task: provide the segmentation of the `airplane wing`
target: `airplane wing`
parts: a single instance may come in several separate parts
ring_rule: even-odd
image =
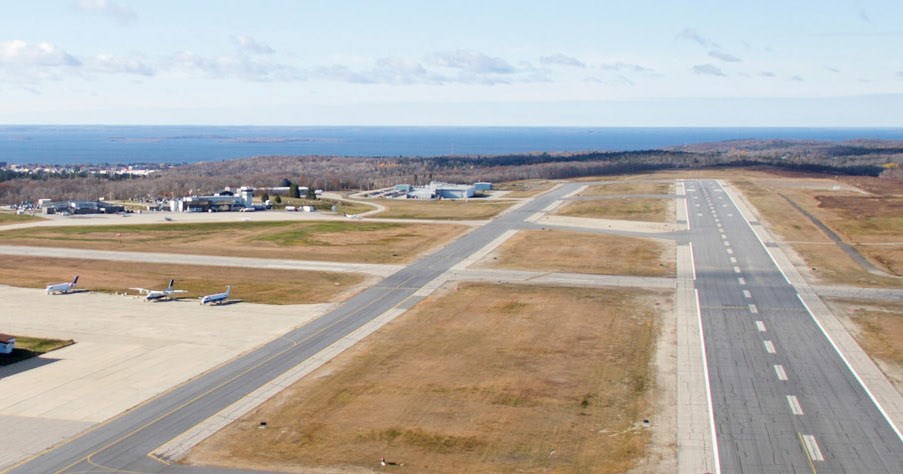
[[[137,291],[141,293],[148,293],[152,291],[154,291],[153,290],[142,288],[128,288],[131,290]]]
[[[174,294],[181,293],[187,293],[187,290],[171,290],[170,293]]]

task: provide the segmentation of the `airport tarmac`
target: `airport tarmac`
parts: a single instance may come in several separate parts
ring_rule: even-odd
[[[0,324],[4,332],[49,338],[74,339],[76,344],[0,369],[0,424],[22,428],[0,430],[0,468],[43,450],[59,441],[113,417],[146,400],[314,319],[332,308],[332,304],[280,306],[243,303],[213,307],[201,305],[195,300],[148,303],[135,297],[83,292],[61,295],[47,295],[41,290],[0,286],[0,298],[3,302]]]

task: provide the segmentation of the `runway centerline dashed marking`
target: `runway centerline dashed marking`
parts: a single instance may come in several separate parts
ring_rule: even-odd
[[[756,305],[754,304],[749,304],[748,306],[750,313],[754,314],[758,314],[759,311],[758,310]]]
[[[724,245],[727,247],[730,247],[730,242],[728,241],[724,241]]]
[[[771,340],[766,340],[765,339],[764,344],[766,351],[770,354],[775,354],[776,350]]]
[[[761,332],[766,332],[766,328],[763,321],[759,320],[755,321],[755,323],[756,326],[758,331]]]
[[[738,283],[741,285],[746,285],[746,282],[745,278],[739,277],[738,279]]]
[[[726,252],[729,254],[733,254],[733,249],[728,248],[727,250],[726,248]]]
[[[791,410],[791,413],[797,416],[802,416],[803,412],[802,408],[796,396],[792,395],[787,395],[786,397]]]
[[[749,290],[743,290],[743,294],[745,298],[750,299],[748,298],[752,298],[751,293]]]
[[[783,366],[779,364],[780,365],[774,365],[774,370],[778,379],[781,381],[787,381],[788,379],[786,372]]]
[[[741,273],[741,271],[740,267],[736,266],[734,266],[733,269],[734,272],[737,273]]]
[[[815,438],[813,435],[806,435],[800,434],[800,438],[806,450],[808,456],[811,461],[824,461],[824,458]]]
[[[730,257],[731,264],[732,263],[737,263],[737,259],[734,257]]]

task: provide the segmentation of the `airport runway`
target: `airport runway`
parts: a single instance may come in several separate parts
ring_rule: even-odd
[[[699,304],[703,326],[720,470],[724,472],[815,472],[903,473],[903,442],[814,321],[793,287],[789,284],[736,206],[716,181],[686,181],[687,202]]]
[[[518,228],[527,218],[582,186],[576,183],[564,185],[505,213],[454,242],[384,279],[377,285],[361,293],[326,315],[250,353],[178,387],[94,428],[86,433],[11,469],[13,473],[60,472],[165,472],[180,473],[227,472],[221,469],[166,464],[147,455],[158,447],[310,357],[379,315],[395,307],[407,307],[414,303],[414,292],[507,231]]]

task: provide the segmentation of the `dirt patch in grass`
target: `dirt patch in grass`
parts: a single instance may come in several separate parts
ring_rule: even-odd
[[[793,207],[782,195],[804,208],[824,224],[840,235],[843,240],[852,245],[878,267],[892,274],[903,275],[903,251],[899,243],[903,242],[903,217],[897,215],[903,211],[903,198],[869,196],[843,189],[831,195],[824,195],[825,189],[831,189],[838,181],[821,179],[769,179],[740,179],[732,182],[744,196],[758,211],[776,237],[787,243],[804,259],[810,275],[820,282],[844,284],[857,284],[894,287],[903,284],[903,280],[872,275],[847,256],[819,229],[805,216]],[[889,243],[894,245],[871,245]]]
[[[384,199],[378,202],[387,207],[386,211],[371,216],[377,218],[420,219],[453,220],[480,220],[494,217],[504,210],[511,206],[513,202],[483,199],[451,200]]]
[[[674,241],[555,230],[522,230],[506,241],[494,252],[479,263],[476,267],[503,268],[509,269],[620,275],[672,277],[676,275],[675,246]]]
[[[653,354],[659,331],[660,311],[671,311],[671,293],[567,288],[536,288],[465,284],[446,294],[432,296],[361,343],[192,450],[189,463],[307,472],[312,468],[352,470],[379,469],[379,458],[405,464],[395,468],[409,472],[622,472],[635,466],[646,457],[653,428],[643,428],[642,419],[655,419]],[[267,421],[267,429],[258,429],[260,421]]]
[[[903,198],[887,196],[851,196],[817,195],[813,197],[817,202],[818,213],[821,221],[843,237],[845,241],[861,243],[895,241],[903,241]]]
[[[406,263],[460,235],[467,227],[451,225],[445,226],[351,221],[284,222],[252,222],[89,226],[38,227],[0,232],[0,244],[36,246],[81,248],[87,249],[209,255],[365,263]]]
[[[0,366],[5,366],[43,354],[64,347],[74,344],[74,340],[65,340],[38,338],[14,335],[15,339],[15,346],[12,353],[8,354],[0,354]]]
[[[255,303],[272,304],[304,304],[342,301],[355,293],[366,280],[364,276],[355,274],[246,268],[187,265],[154,264],[78,259],[65,259],[4,255],[0,260],[0,284],[22,287],[43,288],[48,284],[69,281],[76,275],[80,276],[78,288],[93,291],[136,294],[132,287],[159,289],[165,288],[171,278],[176,280],[176,289],[187,290],[180,298],[190,299],[213,293],[224,291],[226,285],[232,285],[232,299]]]
[[[886,302],[882,303],[843,299],[826,299],[832,310],[842,321],[860,345],[870,356],[893,384],[899,392],[903,393],[903,304]]]
[[[669,194],[673,193],[673,184],[664,182],[644,181],[625,181],[610,184],[590,186],[579,194],[579,196],[605,196],[625,194]]]
[[[44,218],[25,214],[18,214],[6,212],[0,212],[0,226],[7,225],[17,224],[36,221],[45,220]]]
[[[493,184],[493,191],[510,191],[503,197],[510,198],[523,198],[532,197],[550,189],[555,186],[558,182],[547,180],[524,180],[495,184]]]
[[[641,198],[624,198],[622,199],[610,199],[594,201],[570,201],[556,209],[554,213],[558,215],[577,217],[615,219],[636,221],[659,222],[674,222],[673,200],[669,199]]]

